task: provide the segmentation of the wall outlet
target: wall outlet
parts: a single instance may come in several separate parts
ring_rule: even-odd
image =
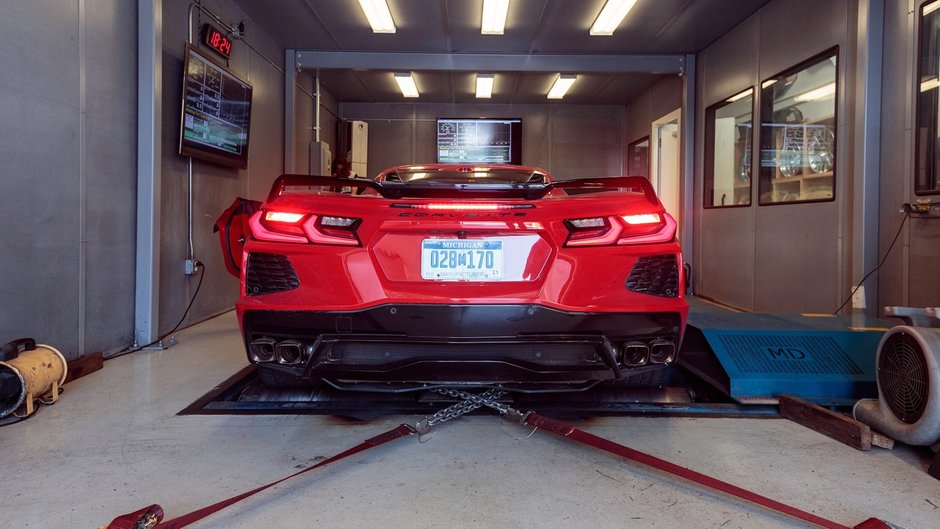
[[[197,260],[191,259],[186,259],[184,265],[184,271],[186,275],[191,275],[195,274],[198,269],[199,264]]]
[[[865,294],[865,286],[860,286],[854,293],[852,297],[852,307],[859,309],[866,309]]]

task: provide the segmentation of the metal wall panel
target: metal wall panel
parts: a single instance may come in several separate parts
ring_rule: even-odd
[[[914,194],[914,160],[915,98],[917,87],[914,83],[916,75],[915,62],[918,50],[920,8],[927,0],[885,2],[885,24],[882,113],[882,130],[882,134],[880,198],[879,233],[879,256],[884,256],[894,237],[902,218],[898,211],[903,203],[924,199],[939,201],[940,197],[933,195],[918,196]],[[940,221],[912,218],[878,273],[881,306],[902,305],[919,307],[940,305],[940,276],[937,272],[940,259]]]
[[[766,5],[760,12],[760,81],[836,45],[840,46],[837,110],[837,132],[835,190],[835,202],[759,206],[756,213],[755,310],[783,312],[832,312],[840,303],[840,285],[845,259],[840,217],[842,209],[850,200],[848,182],[852,177],[849,160],[853,157],[846,139],[848,128],[845,124],[850,112],[844,101],[847,85],[846,72],[851,52],[847,28],[855,23],[848,21],[847,1],[790,0],[778,1]],[[813,13],[813,17],[793,17],[792,13]]]
[[[217,236],[211,232],[215,218],[238,196],[260,199],[266,195],[274,179],[283,172],[284,112],[283,64],[284,50],[231,1],[217,0],[202,3],[229,23],[245,22],[247,39],[257,52],[236,40],[229,64],[230,69],[253,85],[253,95],[248,168],[241,170],[193,160],[193,242],[195,258],[206,264],[204,282],[184,325],[195,323],[231,308],[238,295],[238,280],[227,273],[222,262]],[[187,160],[178,154],[180,109],[182,85],[182,60],[187,34],[188,2],[165,2],[163,14],[163,96],[163,142],[162,163],[163,171],[160,262],[159,322],[160,334],[166,333],[179,321],[197,286],[198,275],[184,275],[184,262],[188,254],[188,183]],[[313,116],[309,113],[296,115],[296,128],[311,128]],[[198,10],[192,33],[198,36],[200,18]],[[209,18],[202,14],[201,22]]]
[[[94,126],[83,132],[80,106],[82,85],[79,3],[48,0],[33,2],[4,2],[0,19],[0,138],[0,193],[8,207],[0,208],[0,225],[4,226],[0,242],[0,298],[5,302],[0,314],[0,343],[27,335],[58,347],[70,359],[80,355],[81,291],[85,280],[80,271],[81,241],[80,233],[82,176],[81,167],[83,134],[98,134]],[[125,122],[120,112],[113,121],[110,134],[133,135],[133,122]],[[108,339],[94,345],[121,339],[130,329],[103,329]],[[96,37],[116,44],[121,42],[112,29],[103,29]],[[115,102],[118,109],[134,99],[133,88]],[[96,42],[90,44],[84,57],[94,57],[103,51]],[[110,192],[86,185],[91,205],[98,193]],[[132,306],[122,306],[119,298],[112,310],[132,313]],[[97,248],[91,248],[92,262],[96,262]],[[133,165],[128,172],[133,180]]]
[[[136,220],[136,118],[137,47],[136,32],[123,31],[123,27],[136,27],[137,2],[115,2],[107,0],[85,0],[86,9],[85,20],[87,26],[94,29],[86,32],[86,94],[87,102],[86,145],[87,219],[86,223],[85,350],[90,351],[104,351],[133,342]]]
[[[754,310],[756,193],[752,188],[752,206],[745,207],[704,209],[703,171],[704,155],[700,154],[700,161],[696,164],[694,208],[699,214],[696,220],[695,259],[693,266],[694,289],[696,293],[742,309]],[[759,47],[755,43],[759,41],[760,25],[759,16],[755,15],[746,20],[699,55],[700,71],[698,92],[699,104],[696,145],[704,145],[705,108],[758,84]]]
[[[532,105],[510,105],[488,104],[472,105],[401,103],[341,103],[339,107],[341,118],[369,121],[369,172],[372,177],[386,167],[410,163],[425,163],[435,161],[436,121],[438,117],[460,118],[467,117],[519,118],[523,119],[522,164],[542,167],[562,177],[604,176],[621,173],[622,154],[622,106]],[[561,159],[555,150],[563,152]]]

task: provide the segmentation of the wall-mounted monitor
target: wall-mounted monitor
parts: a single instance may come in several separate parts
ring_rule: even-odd
[[[241,169],[247,167],[252,86],[224,67],[218,64],[191,45],[187,45],[184,56],[183,95],[179,154]]]
[[[437,163],[472,163],[521,164],[521,132],[522,120],[517,118],[495,119],[441,118],[437,120]]]

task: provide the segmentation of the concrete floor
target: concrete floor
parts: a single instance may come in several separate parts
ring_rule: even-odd
[[[174,414],[246,364],[232,312],[178,333],[180,344],[161,352],[143,352],[106,362],[104,370],[69,384],[60,402],[23,423],[0,428],[0,463],[4,483],[0,497],[0,528],[97,528],[118,515],[158,502],[170,518],[281,477],[403,422],[414,423],[418,417],[390,417],[364,424],[317,416],[178,416]],[[454,528],[522,527],[793,528],[809,526],[541,432],[532,436],[491,416],[472,416],[443,424],[430,441],[421,445],[416,438],[400,440],[288,482],[198,523],[197,528]],[[578,423],[582,428],[852,527],[872,515],[911,529],[940,527],[940,483],[926,474],[928,452],[903,447],[862,453],[784,419],[599,418]]]

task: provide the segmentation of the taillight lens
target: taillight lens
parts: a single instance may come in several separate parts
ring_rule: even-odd
[[[579,219],[569,219],[564,222],[569,230],[569,235],[565,246],[591,246],[660,243],[669,242],[675,237],[676,229],[676,221],[667,213],[658,213],[650,213],[618,216],[598,217]]]
[[[304,223],[304,232],[311,242],[322,244],[329,244],[355,246],[359,246],[360,243],[356,234],[356,230],[362,219],[331,216],[312,216],[309,220]]]
[[[277,211],[259,211],[253,215],[249,221],[253,236],[259,240],[275,242],[309,243],[357,246],[361,245],[355,232],[362,219],[332,216],[314,215]]]

